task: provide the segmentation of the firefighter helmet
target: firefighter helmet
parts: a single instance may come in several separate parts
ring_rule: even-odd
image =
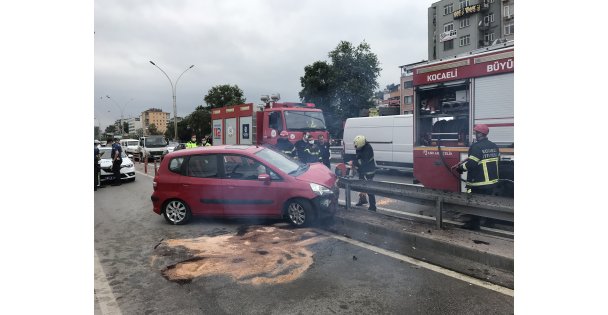
[[[366,141],[366,140],[365,136],[361,135],[357,135],[354,139],[354,145],[356,149],[360,149],[365,145]]]
[[[285,130],[284,130],[280,132],[280,137],[286,137],[284,138],[288,137],[288,132]]]
[[[489,127],[487,125],[483,124],[476,124],[473,129],[476,132],[483,133],[481,134],[487,135],[489,132]]]

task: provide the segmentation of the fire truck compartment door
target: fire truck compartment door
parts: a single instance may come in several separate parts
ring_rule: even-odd
[[[225,119],[225,144],[230,145],[238,144],[237,143],[237,125],[236,118],[229,118]]]
[[[223,145],[222,134],[223,134],[222,125],[222,120],[220,119],[215,119],[217,120],[213,120],[213,145]]]
[[[514,142],[514,73],[506,73],[497,75],[475,78],[475,101],[474,110],[475,124],[487,124],[490,128],[488,139],[498,144],[510,144]]]
[[[252,133],[252,117],[250,116],[248,117],[240,117],[239,121],[240,139],[240,144],[249,144],[249,145],[253,144],[252,139],[253,138]]]

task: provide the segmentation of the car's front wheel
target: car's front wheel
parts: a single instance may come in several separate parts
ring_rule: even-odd
[[[293,199],[287,202],[286,209],[286,215],[288,220],[291,225],[298,227],[303,227],[311,225],[314,220],[314,215],[311,204],[308,200],[302,199]]]
[[[171,200],[165,204],[163,214],[166,221],[171,224],[179,225],[186,224],[190,220],[191,216],[191,212],[188,206],[183,202],[179,200]]]

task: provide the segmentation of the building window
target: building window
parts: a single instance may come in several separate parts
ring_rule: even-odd
[[[453,4],[449,4],[445,6],[444,7],[444,15],[447,15],[452,13],[453,11]]]
[[[504,28],[504,35],[509,35],[514,33],[514,25],[512,24],[508,24],[510,25],[505,25]]]
[[[510,15],[510,8],[508,5],[504,6],[503,11],[503,13],[504,17],[510,17],[511,13]]]
[[[489,33],[491,34],[486,34],[483,36],[483,40],[486,42],[492,42],[494,39],[494,33]]]
[[[444,27],[444,32],[448,32],[453,30],[454,28],[454,27],[453,23],[448,23],[450,24],[445,24]]]
[[[470,44],[470,35],[468,35],[460,37],[460,46],[463,47],[461,46],[466,46]]]
[[[492,22],[494,22],[494,15],[493,13],[489,15],[484,17],[483,20],[484,24],[486,24],[486,25]]]
[[[404,96],[404,104],[412,104],[412,96]]]
[[[453,43],[454,39],[442,42],[444,43],[444,51],[450,50],[453,49]]]
[[[469,0],[459,0],[460,4],[459,5],[459,9],[462,9],[470,5]]]
[[[413,81],[404,81],[403,85],[404,89],[408,88],[412,88],[413,86]]]
[[[460,20],[460,28],[468,27],[470,24],[470,20],[469,18],[465,18]]]

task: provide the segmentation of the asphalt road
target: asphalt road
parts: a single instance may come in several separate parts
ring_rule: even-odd
[[[190,224],[183,226],[168,225],[161,216],[153,213],[150,199],[152,178],[141,173],[142,165],[137,165],[137,181],[116,187],[108,186],[95,192],[95,314],[102,314],[400,314],[513,314],[513,300],[512,293],[484,286],[439,268],[326,232],[321,229],[293,229],[280,221],[195,218]],[[147,174],[154,174],[150,167]]]

